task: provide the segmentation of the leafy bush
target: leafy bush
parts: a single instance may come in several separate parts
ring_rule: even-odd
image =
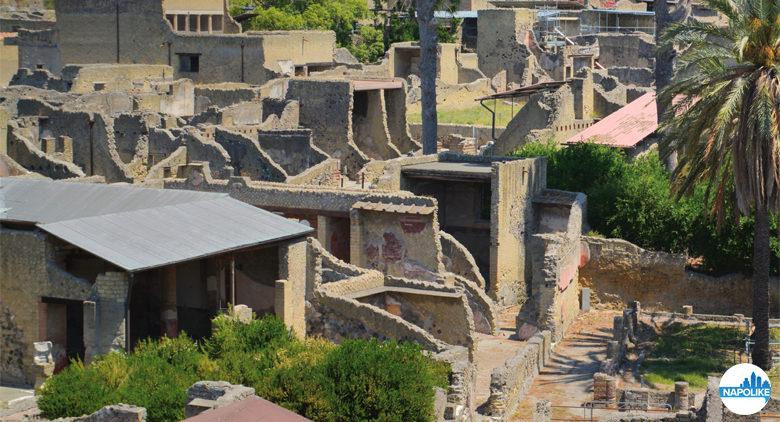
[[[433,401],[432,389],[437,386],[446,387],[447,381],[442,372],[435,369],[421,352],[419,346],[412,344],[400,344],[393,342],[380,343],[373,339],[369,341],[351,340],[345,342],[327,357],[324,369],[334,409],[340,420],[413,421],[426,421],[432,419]]]
[[[750,273],[752,264],[753,222],[752,217],[734,217],[719,224],[711,218],[710,205],[706,199],[706,186],[697,186],[692,196],[676,199],[672,192],[670,175],[656,153],[652,152],[629,162],[621,150],[591,143],[578,144],[564,149],[550,141],[528,143],[513,154],[519,157],[546,157],[548,164],[547,185],[552,188],[584,192],[588,197],[588,221],[592,229],[608,237],[622,238],[645,248],[676,253],[685,253],[700,260],[699,269],[716,274],[739,272]],[[777,239],[773,238],[772,246],[775,253],[779,251]],[[777,263],[774,259],[772,265],[775,272]]]
[[[212,321],[213,335],[200,346],[184,334],[175,339],[147,340],[139,342],[132,353],[112,353],[98,358],[88,367],[77,361],[48,381],[40,390],[39,407],[47,418],[75,416],[91,413],[106,405],[120,402],[146,407],[150,422],[183,420],[187,388],[199,380],[216,379],[254,387],[258,395],[316,421],[369,419],[388,420],[427,420],[432,413],[433,386],[447,386],[448,365],[436,362],[424,355],[417,345],[352,340],[339,347],[324,340],[308,339],[303,341],[297,340],[281,321],[271,315],[244,324],[226,316],[219,316]]]
[[[39,392],[38,405],[43,414],[51,418],[74,416],[93,413],[104,406],[118,401],[114,390],[108,385],[94,365],[85,368],[83,363],[76,361],[61,372],[46,382]]]

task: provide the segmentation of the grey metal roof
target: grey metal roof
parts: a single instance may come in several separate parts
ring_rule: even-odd
[[[24,221],[37,224],[44,231],[97,256],[127,271],[135,272],[307,235],[313,231],[310,227],[233,199],[225,194],[209,194],[196,192],[147,189],[128,186],[77,184],[51,181],[35,182],[0,178],[0,221]],[[79,216],[74,216],[75,211],[46,211],[52,208],[63,208],[70,205],[84,212]],[[19,210],[19,206],[30,207],[29,211]],[[126,204],[129,210],[116,211]],[[23,198],[20,192],[28,192],[27,198]],[[33,220],[34,215],[45,219]],[[59,190],[68,192],[64,197]],[[59,203],[65,197],[66,203]]]
[[[426,163],[404,166],[402,168],[402,172],[407,175],[418,177],[455,178],[461,177],[485,179],[490,179],[492,175],[492,163],[458,162],[430,162]]]
[[[226,196],[226,194],[178,190],[168,190],[143,188],[126,185],[112,185],[88,183],[56,182],[49,180],[39,180],[8,178],[0,178],[0,221],[11,221],[31,223],[46,223],[70,219],[143,209],[158,206],[173,205]]]

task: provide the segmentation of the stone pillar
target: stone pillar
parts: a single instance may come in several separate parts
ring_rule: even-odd
[[[618,341],[613,340],[609,341],[608,340],[607,349],[607,359],[615,359],[619,357],[620,351],[620,344]]]
[[[307,255],[307,241],[303,238],[279,246],[279,278],[287,281],[284,290],[284,307],[285,323],[291,328],[299,338],[305,337],[306,333],[305,307],[306,301]]]
[[[532,422],[550,422],[552,419],[552,412],[551,403],[547,400],[540,400],[536,402],[534,414],[533,415]]]
[[[688,409],[690,405],[689,402],[689,384],[686,382],[675,382],[675,393],[674,410],[683,411]]]
[[[613,319],[613,340],[619,341],[622,339],[623,335],[623,317],[621,316],[615,316]]]
[[[169,265],[163,269],[161,286],[162,290],[161,301],[161,320],[163,328],[163,335],[172,338],[176,337],[178,333],[177,293],[177,273],[175,265]]]
[[[689,305],[685,305],[683,306],[682,307],[682,314],[689,317],[693,315],[693,306]]]
[[[581,291],[581,311],[584,312],[589,312],[590,310],[591,289],[589,288],[582,288]]]
[[[635,332],[638,327],[639,318],[642,311],[641,307],[641,303],[638,301],[633,301],[631,304],[631,309],[633,310],[632,319],[632,328],[634,332]]]
[[[593,377],[593,400],[603,402],[616,402],[617,387],[615,378],[603,373],[596,373]]]

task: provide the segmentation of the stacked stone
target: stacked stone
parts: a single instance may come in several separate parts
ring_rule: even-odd
[[[603,373],[595,373],[593,379],[593,397],[595,401],[616,402],[616,380],[612,377]]]

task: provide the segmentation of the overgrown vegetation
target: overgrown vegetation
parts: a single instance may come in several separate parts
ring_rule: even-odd
[[[369,10],[366,0],[232,0],[230,14],[235,16],[250,12],[257,15],[244,24],[244,30],[332,30],[336,33],[337,45],[348,49],[360,61],[366,63],[376,62],[382,57],[391,44],[395,42],[419,40],[419,29],[415,18],[414,1],[407,5],[403,2],[398,2],[392,10],[379,13]],[[456,34],[461,22],[457,19],[450,19],[447,23],[438,25],[439,42],[454,42]],[[374,10],[382,10],[382,2],[376,2]],[[457,9],[457,0],[449,5],[452,10]]]
[[[141,342],[132,353],[113,353],[100,357],[88,367],[77,361],[49,380],[40,391],[38,404],[46,418],[55,418],[89,414],[108,404],[121,402],[146,407],[149,421],[177,421],[183,419],[187,387],[200,380],[222,380],[254,387],[258,395],[315,421],[366,420],[402,421],[425,421],[431,419],[433,410],[433,387],[447,387],[449,367],[426,356],[417,345],[405,343],[350,340],[338,345],[317,339],[298,340],[275,317],[265,317],[246,325],[224,315],[213,320],[213,336],[200,345],[184,335],[177,338]]]
[[[741,350],[744,346],[744,332],[737,328],[731,327],[721,327],[703,324],[689,325],[674,323],[663,328],[659,334],[656,344],[645,361],[642,371],[645,380],[654,385],[672,385],[677,381],[685,381],[695,388],[706,388],[708,375],[720,375],[727,369],[735,364],[735,352]]]
[[[735,216],[725,219],[719,223],[710,216],[711,205],[705,199],[705,186],[697,186],[693,195],[677,200],[671,192],[670,174],[664,167],[657,153],[652,152],[629,162],[621,150],[591,143],[579,144],[563,148],[552,142],[532,142],[520,148],[514,155],[521,157],[545,156],[548,160],[547,187],[585,193],[588,197],[588,222],[593,230],[607,237],[621,238],[648,249],[687,254],[694,259],[693,265],[704,271],[715,274],[738,272],[750,274],[752,262],[753,226],[753,217]],[[773,236],[772,249],[776,255],[779,251],[777,239]],[[773,272],[777,271],[777,260],[773,260]],[[772,220],[772,233],[776,228],[776,222]]]

